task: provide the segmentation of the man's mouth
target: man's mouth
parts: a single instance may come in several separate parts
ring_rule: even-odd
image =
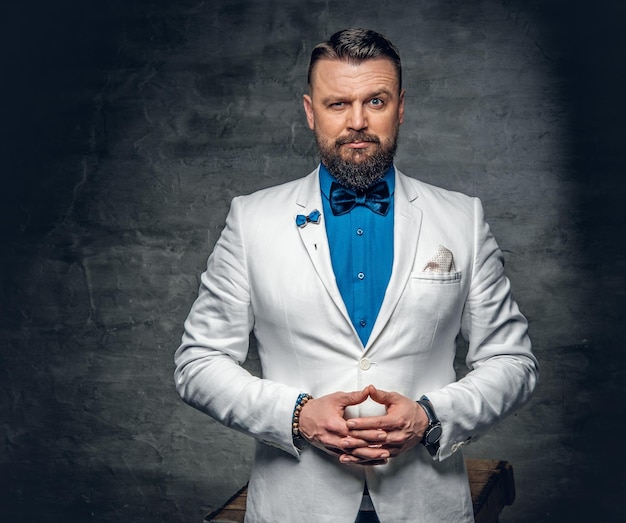
[[[360,134],[355,134],[337,140],[337,147],[339,148],[343,146],[347,149],[356,150],[367,149],[370,145],[374,144],[375,145],[379,143],[379,140],[375,136]]]
[[[369,146],[369,145],[374,142],[366,141],[357,141],[353,142],[350,142],[343,144],[347,147],[353,149],[363,149]]]

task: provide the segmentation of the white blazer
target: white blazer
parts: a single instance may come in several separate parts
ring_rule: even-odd
[[[199,294],[186,321],[182,342],[175,355],[177,388],[183,400],[228,426],[253,436],[258,441],[248,495],[246,522],[289,523],[354,522],[360,504],[365,480],[381,522],[473,522],[472,505],[461,447],[528,400],[536,384],[539,369],[527,335],[527,323],[511,296],[509,280],[504,276],[502,255],[484,220],[480,200],[424,184],[396,171],[394,206],[394,257],[392,275],[376,322],[365,349],[353,327],[334,278],[324,223],[296,227],[295,216],[322,209],[317,169],[304,178],[233,200],[226,224],[203,273]],[[443,426],[440,451],[433,460],[421,444],[381,466],[344,465],[310,445],[300,451],[292,444],[291,419],[298,393],[307,392],[317,397],[333,392],[359,390],[369,384],[417,399],[427,394]],[[460,330],[470,342],[466,362],[471,371],[457,382],[454,368],[455,338]],[[440,244],[453,252],[455,270],[451,273],[423,272]],[[247,356],[249,333],[253,329],[256,336],[263,377],[254,377],[240,366]],[[379,406],[370,401],[351,409],[351,416],[378,414]]]

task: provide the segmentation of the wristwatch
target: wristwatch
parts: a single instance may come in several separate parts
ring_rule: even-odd
[[[428,418],[429,423],[423,435],[422,443],[431,455],[434,456],[439,448],[439,443],[442,433],[441,423],[436,415],[433,407],[428,397],[424,395],[417,401],[424,410]]]

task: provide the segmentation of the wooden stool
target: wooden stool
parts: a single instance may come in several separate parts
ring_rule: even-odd
[[[505,505],[511,505],[515,498],[515,491],[513,471],[512,467],[507,461],[491,460],[465,459],[467,469],[475,519],[476,523],[497,523],[499,515]],[[205,519],[206,523],[243,523],[246,507],[247,485],[245,485],[226,502],[223,506],[207,515]]]

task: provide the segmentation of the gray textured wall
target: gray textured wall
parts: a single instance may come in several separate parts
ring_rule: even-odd
[[[502,516],[501,522],[621,521],[625,514],[621,497],[626,482],[621,447],[625,362],[622,347],[624,316],[624,120],[624,9],[620,0],[591,2],[551,0],[347,1],[132,1],[25,0],[0,3],[0,222],[2,235],[0,304],[0,517],[1,521],[197,522],[247,480],[252,441],[223,428],[180,402],[174,390],[172,357],[211,245],[217,238],[232,196],[302,176],[315,167],[315,147],[300,107],[310,46],[344,26],[367,26],[385,33],[399,46],[405,66],[407,116],[397,160],[400,169],[423,180],[481,197],[505,256],[517,298],[531,323],[531,333],[543,370],[534,402],[467,450],[470,456],[509,459],[515,467],[519,498]]]

